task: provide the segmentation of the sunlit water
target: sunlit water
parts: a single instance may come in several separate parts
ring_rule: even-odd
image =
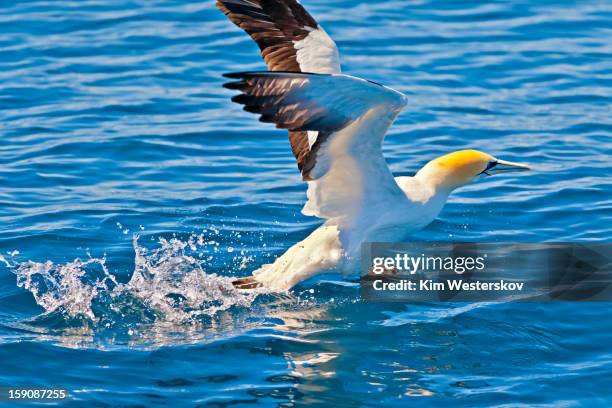
[[[245,276],[312,231],[320,222],[299,214],[306,195],[283,132],[261,124],[229,101],[230,94],[221,88],[223,72],[263,69],[255,44],[214,9],[213,1],[3,1],[0,12],[0,385],[63,387],[71,391],[73,406],[157,405],[200,406],[323,404],[335,401],[364,406],[449,403],[473,406],[555,404],[559,406],[609,406],[612,402],[612,306],[608,304],[371,304],[360,301],[356,283],[331,276],[302,284],[286,296],[238,293],[231,288],[231,276]],[[390,133],[384,148],[390,165],[396,174],[411,174],[431,158],[452,150],[476,147],[506,159],[531,163],[537,170],[528,175],[491,177],[456,192],[438,220],[414,239],[494,241],[607,241],[612,232],[612,97],[612,7],[609,1],[400,1],[374,2],[303,0],[338,43],[345,72],[390,85],[410,95],[411,102]]]

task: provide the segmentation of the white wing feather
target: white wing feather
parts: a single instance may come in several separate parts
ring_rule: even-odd
[[[341,72],[340,57],[336,44],[320,25],[317,29],[313,30],[302,40],[298,41],[294,41],[294,47],[296,50],[296,59],[299,64],[301,72],[306,72],[326,74],[337,74]]]
[[[388,111],[387,106],[383,105],[369,110],[355,122],[330,137],[330,141],[319,151],[317,167],[313,170],[324,172],[320,177],[308,182],[307,202],[302,210],[303,214],[328,219],[333,219],[340,224],[348,223],[353,224],[356,218],[360,217],[365,209],[371,211],[379,205],[384,208],[391,202],[397,202],[403,195],[386,163],[382,153],[381,143],[396,114]]]
[[[382,141],[389,127],[407,102],[405,95],[384,86],[358,78],[345,75],[315,75],[311,74],[262,72],[230,74],[226,76],[242,81],[226,84],[227,88],[240,90],[244,93],[233,100],[244,105],[246,110],[262,114],[261,121],[276,123],[276,127],[304,131],[317,131],[325,133],[326,137],[316,151],[315,164],[310,174],[313,181],[309,181],[308,200],[303,210],[304,214],[316,216],[338,222],[353,221],[365,207],[370,209],[404,196],[388,167],[382,154]]]

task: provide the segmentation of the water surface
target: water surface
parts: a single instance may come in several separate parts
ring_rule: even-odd
[[[21,1],[0,4],[0,373],[0,386],[66,387],[73,395],[67,406],[112,406],[173,404],[179,406],[313,405],[391,406],[446,404],[473,406],[611,406],[612,308],[611,304],[371,304],[360,301],[356,284],[333,276],[301,284],[288,297],[236,295],[229,285],[230,276],[245,276],[311,232],[321,222],[299,214],[306,196],[284,133],[264,125],[229,101],[231,93],[221,88],[223,72],[264,69],[255,44],[214,8],[214,1],[143,0]],[[411,96],[408,108],[399,118],[385,142],[385,154],[394,173],[411,175],[430,159],[453,150],[476,147],[507,160],[530,162],[537,170],[528,175],[491,177],[456,192],[438,219],[413,239],[471,241],[610,241],[612,226],[612,98],[612,8],[609,1],[406,1],[304,0],[305,5],[338,43],[345,72],[389,85]]]

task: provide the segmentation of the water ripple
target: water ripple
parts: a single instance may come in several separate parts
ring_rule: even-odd
[[[223,72],[264,69],[255,45],[214,8],[214,1],[152,0],[22,1],[0,5],[0,316],[0,370],[3,383],[63,386],[73,391],[75,405],[196,404],[206,405],[298,403],[371,405],[440,404],[459,401],[469,406],[518,405],[611,405],[607,382],[612,360],[608,305],[398,305],[361,303],[354,283],[331,277],[302,285],[288,298],[259,297],[224,305],[212,304],[203,287],[210,284],[221,290],[232,275],[245,275],[309,233],[320,222],[299,214],[306,195],[283,132],[263,125],[229,102],[229,92],[221,88]],[[410,96],[409,106],[393,127],[383,149],[396,174],[413,174],[430,159],[456,149],[479,148],[506,159],[531,163],[535,169],[529,176],[489,178],[455,193],[438,220],[417,235],[416,239],[524,241],[609,241],[612,229],[612,96],[612,9],[607,1],[493,1],[397,0],[378,2],[305,0],[306,5],[338,43],[345,72],[395,87]],[[163,279],[134,282],[144,261],[165,257]],[[192,248],[193,238],[203,236],[205,245]]]

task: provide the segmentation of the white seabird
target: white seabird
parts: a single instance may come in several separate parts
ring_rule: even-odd
[[[218,0],[217,7],[257,42],[270,71],[234,73],[224,75],[233,80],[223,86],[241,92],[231,100],[244,105],[245,110],[260,115],[260,121],[274,123],[280,128],[289,130],[289,140],[303,178],[308,184],[308,200],[302,211],[306,215],[320,217],[326,222],[306,238],[289,249],[273,263],[262,266],[249,277],[235,280],[236,287],[245,289],[261,287],[271,291],[286,291],[301,281],[323,272],[354,270],[354,260],[358,259],[362,242],[372,241],[399,241],[408,234],[429,224],[437,217],[451,192],[483,175],[516,170],[529,170],[527,165],[504,161],[477,150],[457,151],[430,161],[414,177],[394,177],[387,165],[382,153],[382,143],[387,130],[408,101],[406,95],[377,83],[341,74],[338,50],[334,42],[301,5],[295,0]]]

